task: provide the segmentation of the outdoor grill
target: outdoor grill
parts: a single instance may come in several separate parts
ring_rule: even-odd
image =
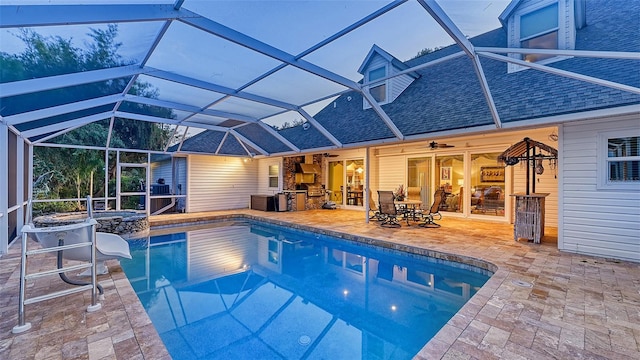
[[[308,184],[300,184],[300,189],[305,190],[307,190],[307,196],[310,197],[317,197],[324,196],[324,191],[321,186]]]

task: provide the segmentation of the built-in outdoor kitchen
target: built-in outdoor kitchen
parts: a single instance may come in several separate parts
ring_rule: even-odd
[[[325,193],[323,183],[322,165],[323,157],[322,153],[313,155],[297,156],[283,158],[283,193],[288,194],[288,208],[292,210],[301,210],[320,209],[325,201]]]
[[[305,210],[320,209],[325,202],[325,188],[323,184],[322,162],[323,158],[323,154],[317,154],[313,155],[303,155],[283,158],[283,185],[281,193],[274,195],[251,195],[251,209],[267,211],[300,211]]]

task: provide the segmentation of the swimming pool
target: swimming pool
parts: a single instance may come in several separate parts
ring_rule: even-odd
[[[411,359],[489,278],[490,272],[431,258],[357,244],[309,232],[249,221],[212,224],[205,228],[175,231],[130,241],[133,260],[121,260],[122,267],[172,357],[180,359]]]

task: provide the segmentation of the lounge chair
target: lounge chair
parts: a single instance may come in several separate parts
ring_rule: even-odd
[[[378,191],[379,201],[379,209],[380,215],[382,219],[380,225],[384,227],[400,227],[401,225],[398,221],[397,216],[402,214],[398,212],[394,200],[395,197],[392,191]]]
[[[443,217],[439,211],[440,206],[445,198],[445,192],[441,189],[435,190],[433,203],[428,210],[428,214],[425,210],[422,214],[424,221],[423,223],[419,224],[419,226],[426,227],[432,227],[436,228],[442,226],[434,222],[434,220],[439,220]]]

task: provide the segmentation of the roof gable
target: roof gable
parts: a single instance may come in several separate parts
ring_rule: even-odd
[[[363,62],[360,66],[358,72],[363,76],[369,64],[374,58],[377,54],[383,58],[389,63],[390,63],[397,69],[401,71],[410,68],[401,61],[378,46],[374,44],[365,58]],[[410,75],[417,77],[416,73],[412,72]]]

